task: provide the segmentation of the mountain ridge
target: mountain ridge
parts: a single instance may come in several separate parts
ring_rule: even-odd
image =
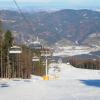
[[[59,41],[60,39],[61,41],[63,37],[64,38],[74,42],[77,41],[81,44],[87,39],[89,35],[96,33],[96,34],[100,34],[100,12],[84,9],[78,10],[68,9],[64,9],[62,10],[51,12],[42,11],[40,12],[23,12],[23,14],[25,18],[22,17],[20,13],[16,11],[2,10],[0,11],[1,19],[3,23],[4,28],[7,29],[11,29],[9,30],[14,31],[17,33],[22,33],[25,35],[35,35],[36,37],[37,33],[39,37],[44,39],[44,40],[48,41],[48,43],[52,44]]]

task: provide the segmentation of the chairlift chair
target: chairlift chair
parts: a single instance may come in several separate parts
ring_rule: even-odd
[[[33,62],[41,60],[38,58],[40,57],[35,56],[31,58],[33,59],[32,60]]]
[[[47,57],[51,56],[51,53],[47,51],[41,51],[41,56],[43,57]]]
[[[22,48],[18,46],[13,46],[9,49],[9,53],[12,54],[18,54],[22,53]]]

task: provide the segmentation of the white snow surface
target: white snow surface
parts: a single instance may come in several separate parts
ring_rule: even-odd
[[[53,56],[71,56],[85,54],[90,54],[88,53],[96,51],[100,50],[100,48],[98,47],[94,48],[85,46],[68,46],[66,47],[56,47],[55,52],[54,51]]]
[[[54,66],[58,66],[60,69],[59,75],[59,79],[55,80],[50,80],[46,81],[42,80],[42,78],[37,76],[33,76],[32,79],[4,79],[6,80],[2,79],[0,80],[0,84],[4,82],[10,86],[6,87],[0,87],[0,100],[100,100],[100,72],[99,70],[95,70],[83,69],[75,68],[69,64],[55,64],[55,63],[51,65]],[[48,73],[51,74],[51,72]]]

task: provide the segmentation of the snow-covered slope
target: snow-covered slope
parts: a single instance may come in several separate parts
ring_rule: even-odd
[[[28,80],[5,80],[9,86],[7,87],[0,87],[0,100],[100,100],[100,71],[98,70],[94,70],[82,69],[74,68],[73,66],[65,64],[61,64],[62,63],[58,64],[52,64],[52,66],[59,66],[60,68],[60,70],[59,75],[60,75],[58,80],[51,80],[47,81],[41,80],[41,78],[38,79],[38,77],[32,77],[32,79]]]
[[[68,46],[66,47],[56,47],[55,49],[55,53],[54,51],[53,56],[71,56],[85,54],[90,54],[88,53],[100,50],[100,48],[94,48],[86,46]]]
[[[65,66],[67,65],[65,64],[61,64],[60,67],[61,65],[61,70],[62,70],[60,74],[61,79],[81,79],[79,80],[86,79],[84,80],[88,79],[86,80],[93,79],[100,79],[100,70],[96,70],[84,69],[76,68],[70,65]]]

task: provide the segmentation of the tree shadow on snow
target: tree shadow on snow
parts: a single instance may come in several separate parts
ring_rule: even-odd
[[[100,80],[80,80],[82,83],[88,86],[99,87],[100,87]]]
[[[1,83],[0,86],[2,88],[9,87],[9,84],[5,83]]]

